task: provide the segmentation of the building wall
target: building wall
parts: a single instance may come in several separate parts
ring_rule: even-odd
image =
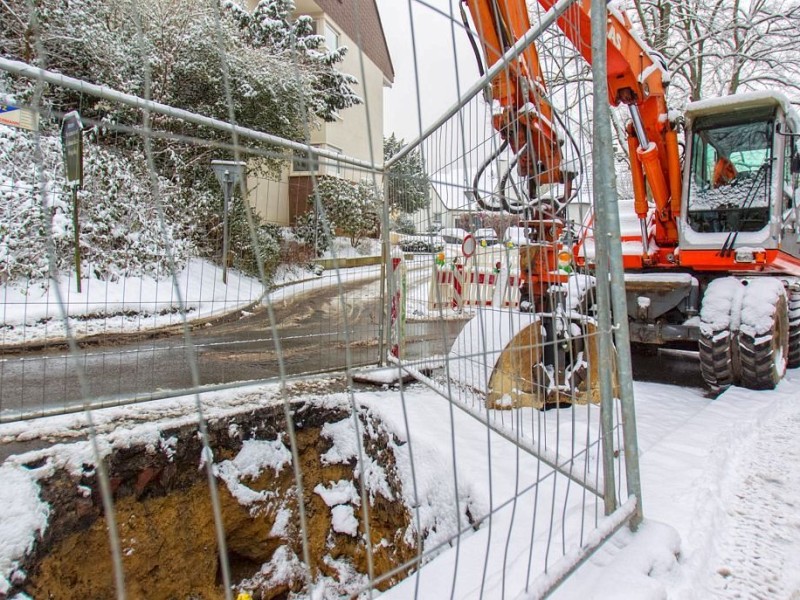
[[[354,75],[359,82],[354,88],[357,94],[364,100],[362,104],[342,110],[336,121],[328,123],[319,121],[311,129],[309,142],[360,160],[380,165],[383,161],[383,89],[386,78],[382,70],[367,56],[360,53],[356,41],[349,37],[340,26],[322,12],[317,4],[309,0],[297,1],[298,14],[307,14],[316,20],[319,34],[324,35],[328,26],[339,35],[339,45],[348,46],[348,51],[342,63],[337,66],[340,71]],[[306,199],[311,190],[311,178],[308,170],[297,170],[288,161],[279,181],[253,176],[248,178],[249,199],[256,211],[265,221],[290,226],[299,214],[305,212],[307,205]],[[355,181],[366,177],[373,178],[373,173],[342,164],[338,167],[331,165],[321,166],[316,174],[336,175]],[[257,4],[257,0],[248,0],[248,6],[252,9]],[[376,185],[382,185],[382,180],[377,178]]]
[[[256,213],[260,215],[266,222],[287,225],[291,222],[289,202],[289,180],[290,166],[288,161],[282,170],[280,177],[276,180],[261,176],[253,176],[253,171],[257,166],[257,160],[251,160],[249,166],[250,174],[247,179],[248,198]]]

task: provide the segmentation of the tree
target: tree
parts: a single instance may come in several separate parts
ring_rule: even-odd
[[[416,233],[416,226],[411,216],[406,213],[401,213],[393,220],[392,229],[395,231],[402,234],[407,234],[411,235]]]
[[[645,39],[654,49],[665,55],[672,75],[671,97],[678,102],[745,91],[779,87],[789,91],[800,91],[800,65],[797,60],[800,49],[800,38],[796,35],[800,22],[800,3],[795,0],[755,0],[748,2],[736,0],[636,0],[634,4]]]
[[[419,150],[413,150],[395,163],[387,172],[387,194],[391,213],[412,213],[428,207],[430,203],[430,182]],[[406,145],[403,139],[397,139],[393,133],[390,137],[384,139],[384,161],[387,161]]]
[[[330,248],[331,242],[331,225],[324,219],[319,217],[315,209],[311,208],[303,214],[297,217],[294,229],[296,237],[308,247],[313,249],[315,256],[320,257]]]

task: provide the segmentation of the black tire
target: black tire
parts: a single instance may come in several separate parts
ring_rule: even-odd
[[[789,328],[789,338],[788,342],[789,346],[787,364],[788,368],[795,368],[800,367],[800,291],[791,291],[789,294],[788,306]]]
[[[769,331],[756,337],[744,332],[739,333],[739,352],[741,364],[741,384],[748,389],[761,390],[773,389],[783,377],[789,358],[789,316],[788,305],[786,297],[782,296],[775,305],[773,323]]]
[[[699,341],[699,356],[702,375],[707,388],[714,394],[719,394],[735,383],[731,342],[731,331],[725,330],[708,335],[702,334]]]

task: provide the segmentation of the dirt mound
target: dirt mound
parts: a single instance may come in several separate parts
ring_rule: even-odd
[[[415,556],[416,550],[391,447],[389,434],[367,414],[360,415],[364,466],[370,469],[365,491],[360,487],[358,458],[341,443],[343,434],[355,431],[351,414],[343,408],[321,408],[310,403],[293,405],[311,569],[303,561],[302,533],[296,481],[285,430],[283,407],[275,406],[208,424],[230,568],[236,588],[251,591],[254,598],[285,598],[292,592],[304,592],[309,578],[335,595],[352,594],[368,583],[368,556],[362,512],[362,491],[368,500],[373,573],[376,578]],[[157,442],[140,443],[112,452],[106,460],[112,487],[128,598],[223,598],[221,569],[206,471],[201,462],[201,443],[194,425],[161,430]],[[21,564],[28,577],[10,592],[23,591],[34,598],[114,598],[114,570],[94,466],[83,465],[82,473],[62,466],[40,480],[42,499],[50,505],[50,521],[41,541]],[[399,573],[379,586],[384,589],[407,574]],[[29,466],[40,470],[46,461],[40,461]]]

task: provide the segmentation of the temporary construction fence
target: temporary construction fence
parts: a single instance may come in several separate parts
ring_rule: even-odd
[[[317,27],[348,38],[365,105],[332,115],[371,140],[358,157],[306,130],[303,143],[249,127],[236,113],[238,94],[256,92],[236,80],[240,65],[220,40],[220,102],[228,114],[204,114],[154,101],[146,33],[136,2],[125,7],[137,29],[142,91],[137,95],[21,61],[20,56],[0,57],[4,81],[25,82],[30,93],[1,100],[40,115],[41,131],[2,134],[20,150],[0,181],[7,198],[21,199],[43,219],[39,270],[4,278],[0,368],[0,421],[13,422],[62,413],[83,411],[88,421],[99,497],[108,526],[116,596],[126,598],[126,581],[137,578],[118,525],[125,518],[113,462],[98,449],[110,437],[93,426],[99,408],[181,396],[193,397],[219,555],[218,592],[226,597],[265,584],[256,574],[271,572],[264,563],[244,576],[230,546],[217,488],[230,483],[214,459],[205,412],[208,393],[225,389],[249,398],[254,383],[277,383],[285,411],[285,428],[275,440],[293,466],[296,532],[292,568],[297,575],[288,589],[300,597],[371,597],[378,590],[391,597],[542,597],[552,592],[618,529],[641,521],[636,432],[627,337],[619,248],[605,242],[619,229],[612,206],[614,179],[610,153],[594,149],[611,147],[603,72],[605,3],[596,3],[594,91],[570,80],[551,94],[570,142],[564,153],[577,171],[576,190],[556,216],[522,209],[527,194],[512,157],[496,137],[482,92],[529,44],[547,42],[552,62],[575,57],[554,31],[554,21],[573,3],[565,0],[533,17],[534,27],[469,86],[458,59],[446,66],[455,77],[456,102],[413,140],[384,160],[368,74],[374,67],[375,4],[357,1],[316,20]],[[290,383],[329,371],[343,373],[349,427],[321,429],[337,449],[349,444],[353,486],[313,488],[331,509],[329,547],[353,536],[357,549],[333,567],[329,555],[313,557],[297,431],[306,419],[286,390]],[[411,555],[384,565],[374,555],[395,542],[370,536],[376,513],[387,508],[374,492],[375,474],[391,468],[370,461],[377,446],[395,449],[404,502],[410,522]],[[81,110],[91,140],[80,199],[83,221],[64,181],[57,132],[63,106],[54,96]],[[107,224],[123,246],[156,232],[141,267],[118,270],[125,257],[101,264],[102,252],[78,261],[85,276],[75,281],[71,236],[84,237],[77,247],[90,253]],[[354,379],[380,380],[392,364],[386,401],[398,403],[401,426],[376,446],[371,412]],[[207,204],[188,216],[184,176],[212,177],[211,158],[227,160],[239,196],[188,195]],[[403,3],[412,40],[421,24],[438,23],[442,38],[466,39],[465,26],[453,11],[412,0]],[[308,266],[326,250],[334,257],[345,253],[376,257],[372,265],[321,270]],[[136,208],[110,216],[102,200],[116,176],[128,188],[112,197],[137,196]],[[46,25],[27,9],[38,65],[49,65]],[[594,239],[592,255],[560,257],[567,240]],[[436,465],[414,463],[415,452],[437,444],[448,448]],[[447,473],[445,503],[429,495],[431,473]],[[179,230],[203,218],[215,221],[188,243]],[[221,38],[231,25],[216,4],[207,11]],[[552,266],[541,280],[523,285],[524,274],[543,264]],[[24,591],[25,577],[0,572],[12,590]],[[282,239],[265,221],[285,221],[294,226]],[[409,51],[417,75],[424,66],[419,49]],[[434,440],[421,433],[433,424],[441,428]],[[125,167],[113,162],[126,153],[133,157]],[[105,119],[97,107],[128,120]],[[75,214],[79,231],[68,226],[67,216]],[[594,220],[582,219],[588,206],[594,206]],[[123,233],[133,222],[140,225],[134,236]],[[333,239],[350,238],[352,251]],[[421,188],[424,200],[408,209]],[[502,197],[520,212],[503,210]],[[280,4],[266,0],[255,11]],[[437,513],[446,503],[455,514]],[[330,499],[346,488],[343,501]],[[205,176],[195,167],[207,161]]]

